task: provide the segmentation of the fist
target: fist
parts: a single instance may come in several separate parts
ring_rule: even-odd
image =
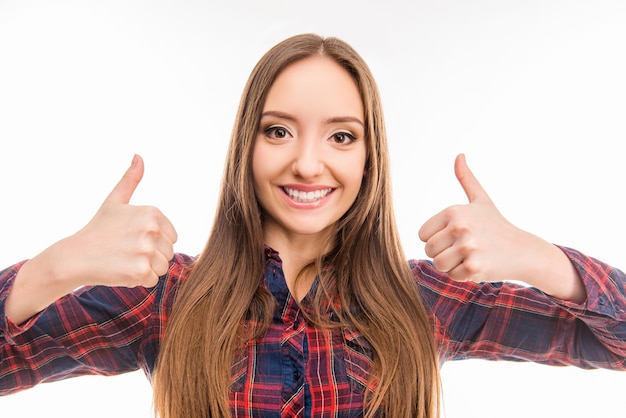
[[[105,200],[95,215],[85,227],[65,240],[73,253],[73,269],[71,273],[81,285],[134,286],[152,287],[156,284],[159,277],[167,272],[169,263],[173,255],[173,245],[177,239],[177,234],[172,224],[157,208],[148,206],[131,206],[129,202],[137,186],[143,177],[144,165],[140,156],[136,155],[130,167]]]
[[[468,204],[448,207],[427,221],[421,228],[419,232],[420,239],[425,242],[425,253],[433,259],[434,268],[448,274],[453,280],[481,282],[514,279],[517,272],[515,265],[520,246],[529,239],[528,235],[508,222],[500,213],[486,192],[466,164],[465,156],[461,154],[455,159],[455,174],[468,199]]]

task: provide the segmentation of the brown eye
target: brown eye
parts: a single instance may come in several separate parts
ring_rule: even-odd
[[[346,145],[351,143],[355,141],[356,139],[354,136],[348,133],[344,132],[338,132],[334,134],[331,138],[335,143],[340,144],[344,144]]]
[[[265,134],[269,137],[275,139],[284,139],[290,136],[289,132],[285,128],[278,126],[273,126],[275,127],[270,127],[265,130]]]

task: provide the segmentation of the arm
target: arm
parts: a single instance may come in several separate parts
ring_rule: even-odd
[[[587,302],[582,304],[560,300],[547,295],[537,289],[504,282],[494,283],[457,282],[435,269],[431,263],[426,261],[411,261],[411,267],[418,282],[426,305],[430,308],[437,341],[439,345],[442,361],[474,358],[492,360],[529,361],[552,365],[571,365],[583,368],[602,368],[626,371],[626,275],[622,272],[574,250],[562,248],[563,253],[577,269],[587,292],[590,296]]]
[[[129,201],[143,174],[143,161],[136,155],[131,166],[89,223],[77,233],[54,244],[29,261],[19,264],[0,273],[0,393],[7,393],[29,387],[39,382],[55,380],[86,373],[112,374],[137,369],[138,350],[154,301],[154,292],[159,293],[158,279],[175,267],[169,261],[172,257],[176,233],[170,222],[155,208],[128,205]]]
[[[469,200],[469,204],[449,207],[426,222],[420,231],[420,238],[426,242],[426,254],[433,258],[432,264],[420,272],[420,277],[431,278],[433,292],[438,296],[431,303],[435,316],[443,324],[440,339],[451,341],[457,351],[481,358],[501,358],[506,356],[550,363],[572,363],[584,367],[624,367],[626,331],[626,310],[624,273],[576,252],[555,246],[512,225],[502,216],[467,166],[463,156],[458,156],[455,166],[455,173]],[[531,288],[501,282],[505,280],[524,282]]]
[[[153,309],[156,287],[150,290],[142,287],[130,288],[95,287],[83,288],[56,301],[21,325],[16,324],[5,315],[6,300],[21,265],[16,265],[0,273],[0,396],[29,388],[41,382],[48,382],[86,374],[113,375],[135,370],[139,367],[140,346]]]
[[[462,282],[467,281],[479,283],[506,280],[523,282],[559,299],[581,303],[587,298],[585,287],[578,272],[565,254],[557,247],[532,234],[515,227],[501,215],[487,194],[466,164],[464,156],[459,154],[455,162],[455,173],[469,200],[469,204],[449,207],[427,221],[419,231],[420,238],[426,243],[425,248],[426,254],[433,259],[433,264],[439,271],[446,272],[451,279]]]
[[[23,262],[0,272],[0,396],[23,390],[42,382],[49,382],[82,375],[114,375],[136,370],[141,367],[149,375],[154,366],[165,327],[179,285],[187,276],[194,263],[194,258],[181,254],[175,254],[169,265],[167,274],[159,278],[158,284],[150,289],[140,286],[134,288],[101,286],[85,287],[66,295],[20,325],[16,324],[5,315],[6,298]]]

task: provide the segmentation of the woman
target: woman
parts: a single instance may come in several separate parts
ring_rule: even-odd
[[[444,360],[468,358],[504,359],[620,369],[626,367],[626,299],[623,273],[570,249],[556,247],[509,224],[499,213],[460,155],[454,166],[470,204],[448,208],[430,219],[419,232],[433,261],[406,261],[395,226],[391,202],[386,137],[380,101],[372,74],[357,53],[340,40],[301,34],[273,47],[257,64],[245,87],[231,140],[217,213],[207,245],[197,260],[172,252],[177,232],[157,209],[127,205],[144,171],[139,156],[87,226],[28,261],[9,268],[0,275],[1,354],[0,389],[5,394],[47,381],[88,373],[111,374],[143,368],[154,383],[156,412],[163,418],[222,416],[349,416],[436,417],[439,413],[439,364]],[[502,279],[523,281],[533,288],[501,283]]]

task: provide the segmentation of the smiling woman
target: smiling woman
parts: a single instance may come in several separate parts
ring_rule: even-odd
[[[9,395],[37,384],[90,374],[114,375],[142,369],[151,383],[137,389],[136,373],[99,380],[82,377],[0,398],[2,416],[34,416],[40,404],[46,416],[148,416],[152,388],[160,418],[221,416],[346,416],[435,417],[439,410],[448,417],[601,415],[616,411],[610,392],[623,387],[623,374],[607,370],[624,370],[626,293],[623,272],[578,251],[551,244],[510,224],[502,215],[485,189],[515,221],[581,248],[593,248],[588,238],[621,228],[607,203],[594,223],[579,221],[601,209],[581,189],[619,204],[608,182],[618,154],[602,152],[602,164],[593,165],[598,151],[585,146],[582,161],[572,132],[558,148],[528,126],[550,127],[542,116],[557,118],[565,107],[569,123],[584,132],[587,121],[570,104],[549,105],[556,84],[561,98],[590,66],[581,61],[545,85],[523,84],[537,64],[543,78],[564,57],[566,33],[602,34],[611,41],[624,31],[619,7],[603,10],[572,1],[567,13],[545,6],[549,1],[504,10],[488,5],[415,5],[399,14],[393,1],[373,14],[360,1],[347,10],[352,20],[339,28],[316,15],[299,12],[293,28],[311,27],[316,31],[345,33],[368,54],[387,92],[387,105],[395,130],[393,167],[389,162],[381,101],[370,69],[348,44],[336,38],[258,34],[260,26],[270,31],[295,16],[265,4],[237,12],[242,39],[215,43],[216,35],[199,37],[215,44],[210,64],[200,64],[206,44],[187,50],[205,27],[218,28],[220,10],[192,10],[196,3],[182,1],[174,10],[153,2],[131,13],[128,6],[74,5],[95,20],[81,26],[87,35],[103,18],[102,33],[123,34],[117,43],[127,76],[145,64],[120,92],[109,78],[117,67],[110,65],[97,84],[91,74],[107,62],[85,48],[69,72],[94,61],[86,76],[36,85],[44,101],[47,86],[64,86],[60,100],[94,84],[88,95],[117,98],[92,113],[67,101],[49,108],[36,123],[24,123],[16,109],[30,116],[42,101],[30,100],[27,108],[19,106],[36,77],[18,82],[37,66],[16,70],[27,57],[11,54],[5,33],[56,15],[5,2],[0,5],[0,44],[8,61],[0,70],[0,105],[7,116],[0,125],[0,136],[19,139],[2,143],[7,155],[29,155],[27,162],[4,161],[1,178],[20,178],[20,189],[3,183],[4,195],[19,197],[3,207],[7,238],[38,230],[31,242],[47,242],[46,228],[61,227],[59,210],[78,231],[42,251],[34,246],[27,253],[40,254],[0,272],[0,392]],[[180,178],[196,178],[204,170],[222,168],[219,138],[225,102],[237,93],[219,91],[251,64],[245,57],[259,55],[255,38],[284,39],[259,60],[244,90],[228,150],[221,192],[197,187],[202,180],[179,183]],[[144,157],[161,169],[147,169],[141,189],[144,159],[138,157],[89,222],[75,213],[93,213],[90,194],[102,194],[95,177],[74,171],[115,172],[104,151],[126,155],[139,144],[132,126],[146,125]],[[438,193],[457,193],[447,186],[449,152],[461,139],[482,168],[483,188],[461,154],[454,165],[463,204],[442,209]],[[25,47],[32,58],[85,40],[66,28],[78,28],[77,12],[65,11],[74,18],[47,31],[51,37],[68,34],[62,43],[41,38]],[[198,258],[182,254],[182,248],[196,249],[207,235],[194,219],[206,219],[205,195],[218,195],[216,215],[207,245]],[[626,68],[613,53],[601,72],[613,82],[581,102],[601,106],[600,93],[621,91],[623,77],[609,77],[614,68]],[[611,138],[609,114],[619,114],[621,100],[604,109],[595,146]],[[22,150],[38,124],[63,134]],[[427,260],[406,260],[403,249],[422,239]],[[21,259],[23,240],[7,240],[1,256]],[[515,189],[528,190],[551,204],[521,204]],[[399,229],[391,202],[391,168],[397,176]],[[101,150],[95,157],[83,134],[89,125]],[[211,91],[186,84],[189,78],[216,82]],[[594,251],[620,262],[619,245]],[[575,50],[602,60],[597,48],[582,43]],[[129,408],[119,398],[129,393],[145,397]],[[385,36],[372,29],[386,27],[397,41],[382,45]],[[61,130],[64,112],[47,113],[70,108],[75,118]],[[525,361],[523,368],[512,368],[511,362],[483,363],[478,359]],[[511,108],[538,91],[543,100]],[[92,391],[106,404],[80,403]],[[555,12],[554,28],[542,30],[543,19]],[[73,144],[63,141],[75,127],[81,139]],[[207,96],[216,104],[208,111],[197,112]],[[604,23],[597,28],[581,25],[589,16]],[[466,364],[475,366],[457,377],[449,372]],[[68,159],[68,149],[77,149],[84,158]],[[129,205],[131,198],[161,207]],[[168,143],[166,159],[153,151]],[[187,198],[182,215],[171,209]],[[188,152],[204,143],[209,152]],[[554,229],[562,221],[567,231],[559,235]],[[105,120],[120,121],[113,133]],[[518,158],[507,158],[514,141]],[[10,96],[16,79],[23,90]],[[486,42],[480,33],[500,33]],[[584,396],[570,394],[586,385]],[[147,44],[149,32],[159,40]],[[591,374],[585,368],[606,369]]]
[[[56,243],[38,255],[0,272],[0,315],[2,327],[0,387],[5,395],[50,380],[90,374],[119,374],[142,367],[154,385],[156,413],[163,418],[198,418],[210,416],[370,416],[434,418],[440,415],[440,363],[467,358],[532,361],[546,364],[624,370],[626,366],[626,276],[619,270],[570,249],[551,244],[512,225],[501,215],[460,154],[454,172],[470,203],[448,207],[428,220],[418,232],[432,261],[406,261],[392,211],[385,125],[376,84],[365,62],[345,41],[308,34],[290,37],[272,48],[256,65],[245,88],[231,138],[217,214],[206,247],[197,259],[173,251],[178,235],[170,221],[155,207],[128,205],[144,173],[143,161],[138,155],[91,221],[77,233]],[[503,282],[502,278],[528,284],[532,287]]]
[[[278,75],[267,95],[253,152],[252,163],[255,193],[264,213],[264,242],[284,254],[288,251],[300,258],[300,262],[315,259],[325,244],[334,233],[333,226],[345,214],[356,199],[366,170],[366,142],[362,101],[356,83],[349,73],[332,59],[322,56],[314,56],[291,65]],[[291,291],[299,267],[297,262],[295,266],[285,266],[287,283]],[[297,294],[301,297],[308,292],[305,285]],[[310,286],[312,278],[306,281]]]
[[[385,132],[376,85],[363,59],[347,44],[338,39],[309,35],[293,36],[273,47],[256,65],[243,92],[227,160],[220,205],[209,242],[177,296],[154,373],[156,409],[167,417],[242,415],[272,416],[282,410],[298,416],[353,415],[371,416],[379,411],[386,416],[435,416],[438,412],[438,362],[427,316],[413,276],[400,249],[390,206],[389,182]],[[309,191],[313,188],[333,190],[315,204],[294,200],[285,190]],[[237,389],[233,390],[229,364],[237,364]],[[225,347],[198,357],[195,347]],[[354,141],[337,143],[337,133],[353,135]],[[194,393],[229,394],[198,400]],[[248,262],[238,265],[231,255],[238,254]],[[351,344],[359,345],[359,357],[353,357]],[[206,377],[206,368],[219,371]],[[369,370],[375,367],[380,372],[370,376]],[[180,345],[178,341],[195,341],[190,345]]]

